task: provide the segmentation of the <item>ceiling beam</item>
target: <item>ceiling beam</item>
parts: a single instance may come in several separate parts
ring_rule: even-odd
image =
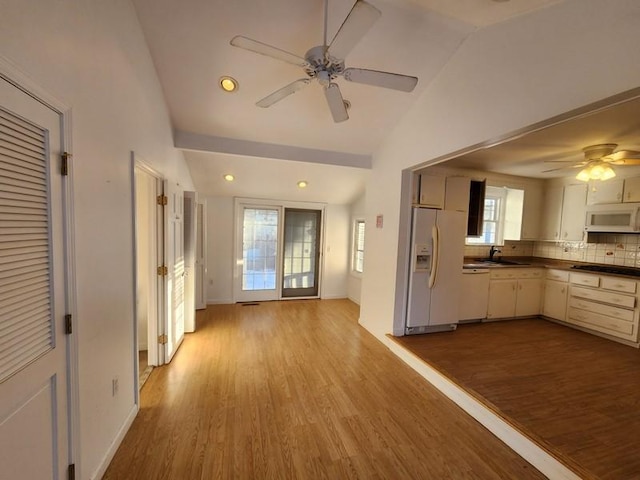
[[[357,154],[339,152],[283,145],[258,142],[206,135],[180,131],[174,131],[174,147],[184,150],[190,150],[265,158],[286,160],[333,165],[367,169],[371,169],[372,165],[371,155]]]

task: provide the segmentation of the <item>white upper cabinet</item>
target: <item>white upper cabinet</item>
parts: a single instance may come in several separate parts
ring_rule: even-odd
[[[560,233],[562,212],[563,186],[548,186],[545,192],[544,213],[542,224],[542,234],[541,236],[543,240],[560,240]]]
[[[564,187],[564,192],[562,205],[561,228],[561,236],[560,240],[567,241],[582,241],[584,236],[585,228],[586,206],[587,184],[580,184],[578,185],[569,185]]]
[[[539,240],[541,232],[541,218],[543,203],[544,203],[543,190],[541,186],[529,186],[525,188],[523,210],[522,214],[521,235],[521,240]]]
[[[544,220],[542,224],[542,240],[568,241],[582,241],[584,236],[586,208],[587,184],[578,184],[580,185],[554,186],[548,187],[545,192],[545,197]]]
[[[445,185],[446,179],[444,176],[440,176],[421,174],[420,179],[419,205],[426,207],[440,209],[444,209],[445,197]]]
[[[624,181],[623,179],[613,179],[604,181],[596,180],[588,182],[587,205],[618,203],[622,202]]]
[[[640,177],[635,177],[633,178],[628,178],[624,180],[624,189],[623,202],[640,202]]]
[[[470,184],[471,179],[469,177],[457,176],[452,177],[447,177],[446,180],[445,199],[444,206],[445,210],[450,210],[468,213],[469,208]]]

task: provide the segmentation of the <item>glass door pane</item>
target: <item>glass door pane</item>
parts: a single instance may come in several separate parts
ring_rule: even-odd
[[[243,235],[242,254],[243,258],[242,279],[242,291],[256,291],[275,290],[277,274],[276,268],[277,262],[278,238],[278,210],[266,208],[244,208]]]
[[[283,267],[283,284],[282,297],[313,296],[318,296],[318,277],[320,226],[321,211],[311,210],[292,209],[286,208],[284,216],[284,244]]]

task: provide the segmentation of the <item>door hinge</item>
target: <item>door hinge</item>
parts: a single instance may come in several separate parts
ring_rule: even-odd
[[[162,206],[166,206],[168,203],[168,199],[166,195],[161,195],[157,196],[157,204]]]
[[[162,345],[164,345],[168,343],[168,338],[166,334],[163,334],[158,336],[158,343]]]
[[[166,266],[162,265],[157,268],[157,274],[160,276],[166,276],[168,273],[168,269]]]
[[[68,467],[68,480],[75,480],[75,464],[70,464]]]
[[[70,314],[66,314],[65,317],[65,334],[69,335],[73,333],[72,322],[72,315]]]
[[[61,175],[64,176],[68,176],[69,168],[69,160],[72,155],[67,152],[63,152],[61,156]]]

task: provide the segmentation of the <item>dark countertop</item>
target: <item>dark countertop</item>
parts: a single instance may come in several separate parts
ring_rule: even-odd
[[[496,256],[495,259],[502,259],[510,263],[501,264],[499,261],[495,263],[484,263],[476,257],[465,257],[463,261],[463,268],[537,268],[551,268],[586,273],[616,276],[638,280],[639,276],[624,274],[620,274],[608,272],[596,272],[578,269],[573,269],[574,265],[596,265],[606,267],[615,267],[612,265],[598,264],[586,262],[573,261],[539,257],[518,257],[514,256],[500,257]],[[630,269],[634,267],[624,267]],[[640,269],[636,270],[640,273]]]

